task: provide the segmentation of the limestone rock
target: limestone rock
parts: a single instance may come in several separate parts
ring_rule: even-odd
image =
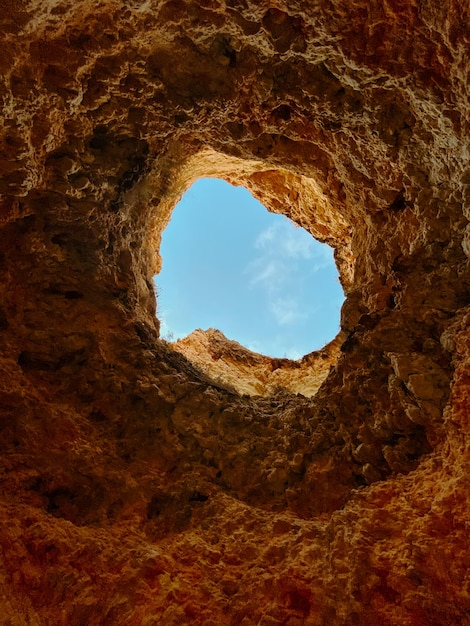
[[[468,505],[470,404],[469,273],[469,8],[467,0],[327,0],[323,1],[133,0],[5,0],[0,7],[2,126],[0,130],[0,369],[1,522],[0,609],[3,624],[13,626],[331,625],[458,626],[470,623]],[[173,348],[161,339],[152,278],[160,268],[159,239],[181,194],[200,176],[217,176],[250,189],[271,211],[284,214],[333,248],[346,295],[339,336],[333,345],[296,363],[273,362],[222,339],[217,333],[199,334]]]
[[[274,358],[254,353],[237,342],[226,338],[221,331],[214,329],[193,331],[188,337],[169,344],[172,348],[185,356],[202,370],[214,381],[240,394],[270,396],[280,392],[288,392],[313,397],[341,355],[340,347],[344,338],[341,334],[321,350],[315,351],[296,361],[285,358]]]

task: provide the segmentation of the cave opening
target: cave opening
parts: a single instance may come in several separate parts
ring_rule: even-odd
[[[161,271],[155,278],[162,337],[171,342],[184,338],[197,329],[216,328],[228,338],[259,354],[295,359],[321,348],[336,337],[339,330],[340,311],[344,297],[331,247],[318,241],[283,215],[271,213],[243,187],[236,187],[219,178],[200,178],[187,191],[173,210],[171,220],[163,234],[160,251],[163,263]]]

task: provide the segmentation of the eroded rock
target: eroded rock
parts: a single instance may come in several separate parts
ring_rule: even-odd
[[[3,127],[0,133],[1,332],[0,435],[2,462],[0,601],[4,624],[238,625],[467,624],[470,607],[467,589],[468,554],[469,304],[468,6],[464,0],[366,3],[352,1],[279,3],[105,0],[101,3],[28,0],[1,6]],[[180,196],[200,176],[217,176],[250,189],[271,211],[282,213],[334,248],[345,294],[341,331],[332,352],[307,355],[300,364],[267,362],[213,333],[173,349],[160,339],[152,277],[158,270],[160,237]]]

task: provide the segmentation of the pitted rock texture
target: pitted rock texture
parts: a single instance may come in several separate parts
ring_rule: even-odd
[[[467,0],[330,0],[326,1],[182,0],[25,0],[0,6],[2,127],[0,131],[0,275],[0,442],[1,448],[0,615],[8,626],[334,625],[440,626],[470,624],[468,506],[470,405],[469,274],[469,9]],[[152,278],[160,268],[159,241],[179,197],[199,176],[217,176],[250,189],[270,210],[287,215],[318,239],[333,245],[346,297],[342,312],[339,355],[316,392],[295,387],[296,366],[287,363],[282,384],[254,389],[262,372],[239,368],[234,357],[218,372],[205,351],[188,357],[161,341]],[[233,355],[233,346],[218,337],[221,355]],[[321,354],[301,365],[315,374]]]
[[[185,356],[216,382],[240,394],[269,396],[285,391],[310,397],[314,396],[336,363],[341,353],[340,349],[344,339],[341,333],[322,349],[308,354],[295,361],[285,358],[274,358],[254,353],[237,342],[226,338],[222,332],[215,329],[202,330],[198,329],[186,337],[167,344]]]

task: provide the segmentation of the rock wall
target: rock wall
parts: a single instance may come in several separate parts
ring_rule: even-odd
[[[1,522],[0,601],[3,624],[13,626],[289,625],[470,625],[468,506],[470,402],[469,275],[469,9],[467,0],[327,0],[321,1],[187,0],[7,0],[0,6],[2,126],[0,133],[0,275],[0,368]],[[297,394],[287,382],[263,395],[241,394],[213,369],[203,368],[159,339],[152,278],[159,266],[158,242],[176,201],[193,180],[201,176],[219,176],[250,189],[271,210],[285,214],[334,248],[347,299],[343,307],[340,356],[316,393]]]

